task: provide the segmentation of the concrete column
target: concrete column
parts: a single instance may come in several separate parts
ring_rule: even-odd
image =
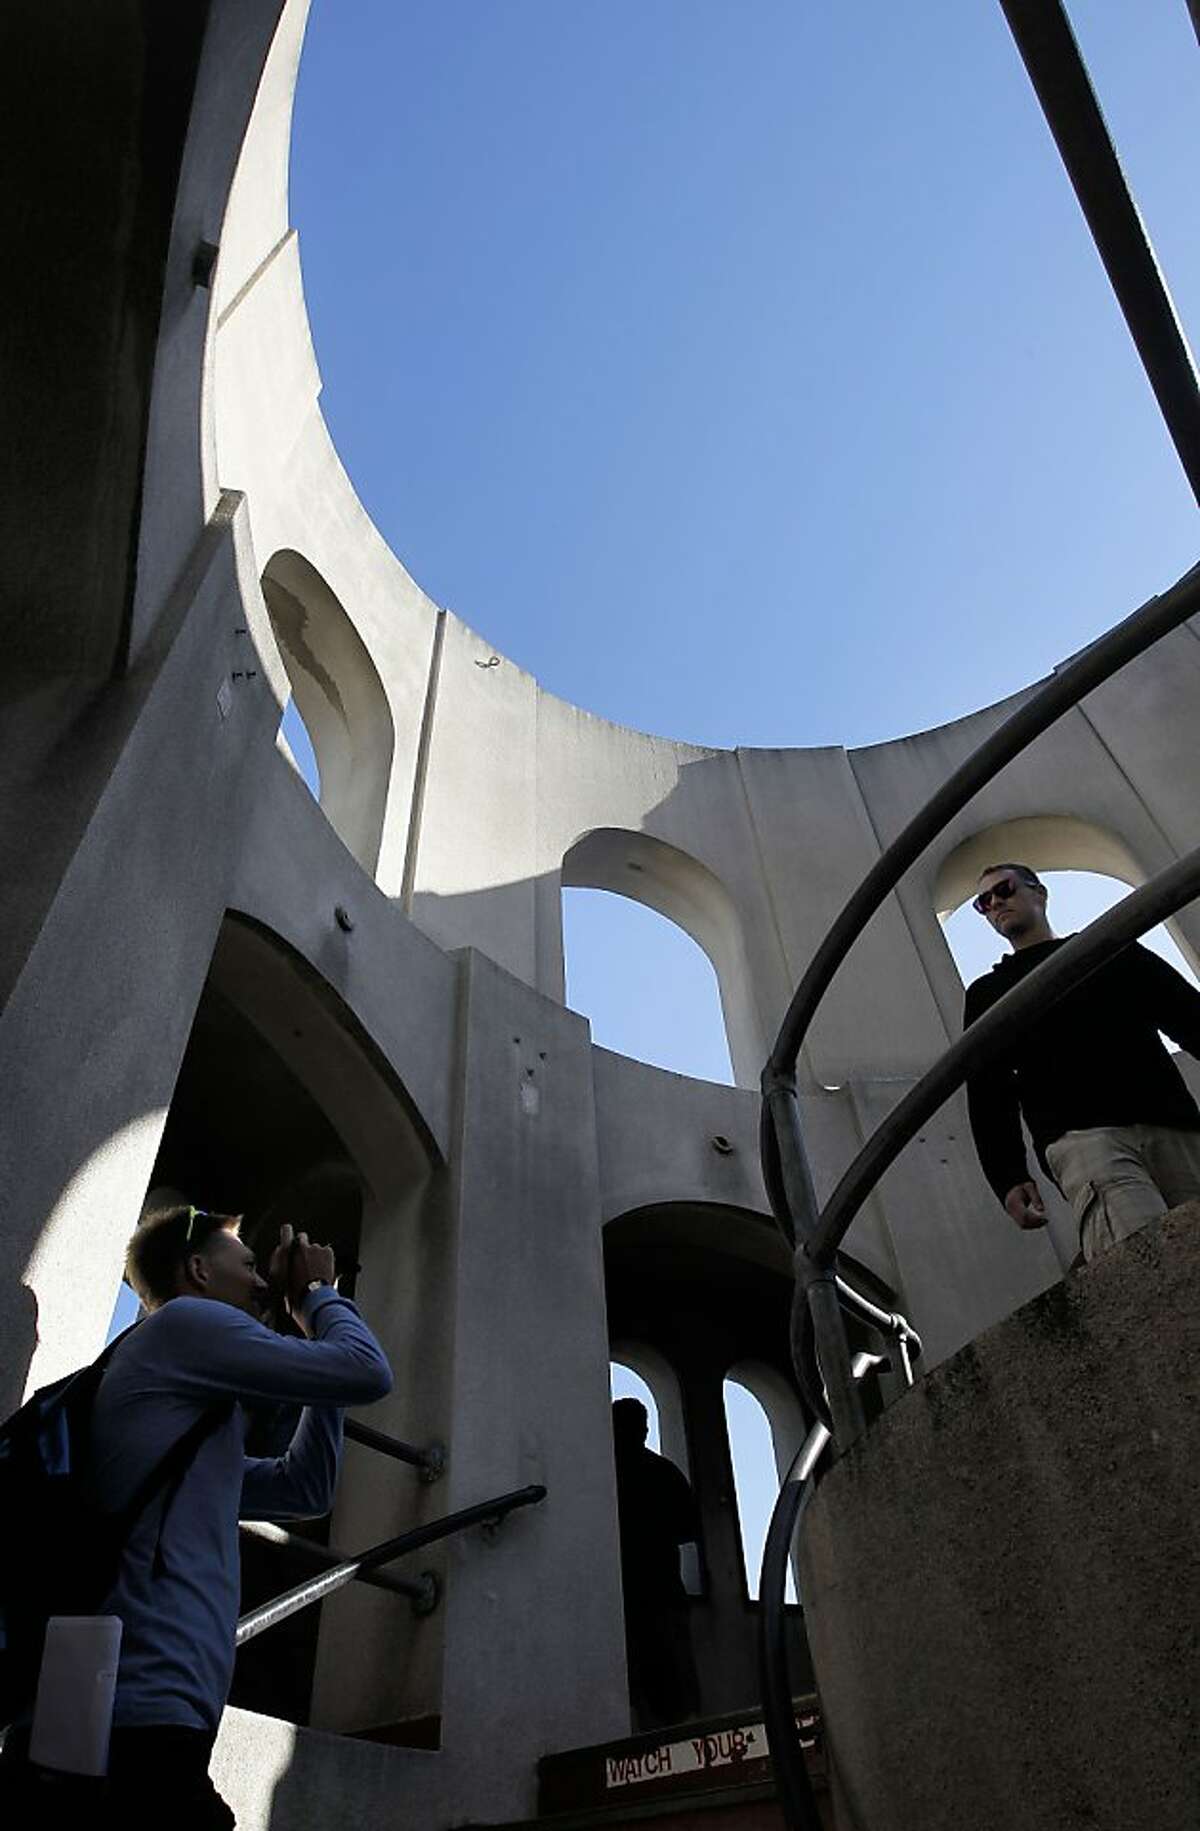
[[[5,1124],[0,1156],[0,1336],[5,1352],[0,1405],[18,1402],[28,1375],[43,1383],[89,1358],[102,1344],[121,1273],[124,1243],[136,1224],[199,992],[204,980],[246,818],[242,791],[254,761],[272,746],[279,708],[264,674],[234,680],[256,664],[243,602],[255,584],[236,516],[226,512],[207,531],[183,585],[161,620],[159,648],[134,673],[111,684],[71,729],[69,747],[79,759],[28,810],[36,826],[47,818],[66,836],[57,876],[42,883],[36,937],[12,966],[10,993],[0,1018],[0,1083],[5,1089]],[[31,853],[43,836],[31,830]]]
[[[687,1424],[692,1481],[701,1515],[706,1593],[702,1604],[692,1609],[692,1630],[700,1681],[702,1713],[708,1716],[741,1707],[754,1695],[752,1626],[747,1606],[738,1512],[724,1407],[722,1357],[701,1351],[681,1358],[681,1380]]]
[[[510,662],[496,656],[488,643],[456,618],[446,620],[418,828],[414,835],[412,917],[442,947],[477,946],[532,987],[538,978],[535,920],[536,831],[534,810],[536,683]]]
[[[850,759],[843,750],[805,752],[739,751],[747,794],[763,854],[772,905],[785,945],[793,987],[846,901],[879,855],[880,845]],[[949,1032],[899,903],[889,898],[856,945],[853,957],[836,979],[815,1020],[802,1064],[817,1085],[839,1085],[860,1071],[868,1053],[875,1073],[896,1075],[917,1073],[947,1045]]]
[[[452,1163],[453,1288],[442,1299],[441,1315],[452,1345],[452,1428],[448,1474],[439,1487],[440,1512],[538,1481],[550,1491],[542,1506],[514,1515],[493,1542],[476,1530],[447,1548],[444,1614],[443,1750],[453,1758],[456,1790],[474,1816],[517,1817],[532,1812],[536,1758],[546,1752],[626,1733],[628,1720],[610,1436],[608,1366],[591,1059],[587,1025],[474,952],[462,956],[460,1094]]]

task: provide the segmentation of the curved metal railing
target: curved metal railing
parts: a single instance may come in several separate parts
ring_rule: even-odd
[[[825,1205],[809,1250],[820,1259],[834,1252],[876,1182],[920,1127],[969,1076],[996,1059],[1035,1015],[1062,998],[1126,946],[1200,894],[1200,846],[1132,893],[1065,943],[968,1028],[888,1115],[842,1176]]]
[[[347,1441],[352,1441],[416,1468],[421,1482],[432,1483],[440,1479],[445,1471],[447,1454],[445,1445],[438,1439],[422,1447],[407,1444],[360,1422],[348,1416],[344,1421],[344,1434]]]
[[[790,1004],[762,1078],[764,1102],[761,1136],[764,1178],[773,1214],[795,1252],[798,1292],[807,1313],[793,1330],[793,1350],[802,1391],[818,1416],[830,1421],[823,1390],[827,1388],[840,1442],[853,1440],[862,1428],[861,1408],[849,1372],[848,1350],[839,1347],[838,1298],[831,1279],[836,1247],[870,1187],[886,1166],[882,1144],[895,1138],[912,1107],[905,1101],[848,1171],[824,1214],[818,1207],[800,1127],[795,1064],[821,1000],[858,937],[912,864],[972,797],[1078,701],[1200,610],[1200,567],[1195,567],[1169,591],[1144,605],[1054,674],[965,760],[885,851],[845,905],[808,967]],[[1111,943],[1110,953],[1185,903],[1196,890],[1190,879],[1176,895],[1170,872],[1136,893],[1156,910],[1143,924]],[[1025,983],[1038,983],[1040,997],[1052,996],[1060,974],[1067,976],[1061,995],[1093,966],[1071,976],[1082,937],[1057,953],[1049,980],[1043,967]],[[953,1050],[945,1074],[934,1069],[909,1099],[942,1089],[922,1113],[934,1111],[972,1068],[974,1057],[957,1082],[951,1078]],[[810,1343],[814,1329],[820,1346],[822,1379],[815,1376]],[[1001,1026],[1011,993],[989,1013]],[[1142,909],[1129,898],[1119,908]]]
[[[238,1647],[355,1580],[361,1580],[404,1555],[478,1524],[493,1525],[514,1510],[542,1502],[548,1490],[537,1483],[474,1505],[408,1531],[345,1560],[244,1615],[237,1623],[236,1643]]]
[[[836,1247],[875,1181],[919,1126],[989,1054],[988,1038],[1011,1031],[1036,1001],[1062,996],[1114,952],[1193,898],[1199,885],[1187,859],[1171,867],[1061,949],[988,1012],[893,1112],[843,1177],[823,1212],[818,1209],[800,1127],[795,1072],[798,1055],[822,998],[857,938],[917,857],[984,785],[1085,695],[1200,609],[1200,566],[1161,597],[1153,599],[1059,671],[1039,689],[959,767],[879,859],[840,913],[799,984],[763,1074],[763,1172],[772,1209],[796,1256],[797,1282],[821,1344],[821,1363],[831,1405],[844,1411],[838,1439],[852,1440],[862,1426],[858,1404],[847,1404],[848,1358],[836,1348],[838,1300],[830,1280]],[[813,1379],[807,1320],[794,1335],[798,1379],[817,1415],[830,1420],[819,1385]]]
[[[799,1516],[821,1458],[831,1440],[829,1428],[820,1421],[813,1426],[788,1471],[773,1510],[764,1547],[759,1586],[758,1651],[764,1722],[777,1788],[787,1823],[796,1831],[822,1831],[822,1822],[794,1718],[785,1626],[785,1596],[791,1549]],[[856,1382],[885,1364],[885,1357],[863,1351],[855,1356],[851,1369]],[[901,1358],[907,1384],[912,1384],[911,1365],[906,1356]]]
[[[972,1024],[895,1107],[850,1164],[827,1201],[803,1250],[818,1266],[832,1261],[842,1240],[877,1181],[928,1119],[965,1080],[1007,1050],[1032,1017],[1060,1000],[1132,941],[1200,894],[1200,851],[1198,847],[1074,936]],[[814,1317],[798,1285],[793,1315],[793,1350],[802,1387],[818,1416],[830,1421],[813,1384],[814,1353],[811,1345]]]
[[[240,1532],[247,1538],[269,1547],[287,1550],[323,1567],[319,1574],[246,1613],[237,1623],[235,1645],[240,1646],[355,1580],[409,1598],[416,1615],[432,1613],[441,1595],[436,1573],[424,1571],[414,1578],[392,1576],[384,1568],[407,1554],[477,1524],[495,1528],[511,1511],[543,1501],[548,1490],[542,1485],[531,1485],[474,1505],[400,1534],[360,1553],[348,1555],[273,1524],[240,1521]],[[437,1440],[421,1449],[347,1417],[344,1421],[345,1438],[417,1469],[421,1481],[432,1482],[441,1478],[446,1466],[446,1447]]]
[[[331,1570],[355,1561],[349,1554],[271,1522],[255,1522],[241,1521],[238,1528],[242,1540],[289,1552],[312,1565]],[[354,1580],[409,1599],[416,1614],[431,1613],[441,1597],[436,1573],[422,1570],[416,1577],[396,1577],[381,1569],[357,1570]]]
[[[978,1019],[893,1110],[846,1170],[823,1210],[819,1210],[800,1122],[796,1075],[799,1054],[819,1003],[855,941],[912,864],[982,787],[1081,699],[1200,609],[1200,568],[1193,568],[1171,591],[1150,601],[1045,681],[954,773],[880,857],[833,924],[799,984],[763,1073],[762,1162],[770,1206],[793,1251],[796,1279],[791,1342],[797,1378],[823,1429],[844,1449],[863,1432],[864,1415],[842,1317],[847,1289],[837,1273],[837,1248],[870,1191],[924,1121],[973,1073],[1000,1054],[1030,1017],[1065,996],[1119,951],[1200,893],[1200,848],[1179,861],[1068,942]],[[1061,0],[999,0],[1111,281],[1194,495],[1200,500],[1200,389],[1196,369],[1123,174]],[[764,1658],[764,1684],[773,1687],[776,1739],[771,1742],[786,1820],[792,1831],[814,1831],[819,1822],[810,1796],[785,1786],[803,1764],[789,1709],[779,1702],[780,1673]],[[764,1563],[763,1632],[782,1635],[783,1578],[800,1501],[789,1476],[772,1521],[770,1592]]]
[[[985,785],[1078,702],[1188,619],[1200,613],[1200,568],[1197,564],[1164,594],[1156,595],[1054,672],[955,770],[877,860],[836,918],[805,972],[790,1003],[763,1077],[793,1074],[798,1056],[821,1000],[854,943],[917,858]]]

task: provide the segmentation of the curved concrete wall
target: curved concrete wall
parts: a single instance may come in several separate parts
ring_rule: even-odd
[[[220,482],[245,491],[260,562],[282,547],[305,556],[346,612],[372,658],[392,709],[396,737],[377,878],[394,895],[402,856],[414,920],[444,946],[474,945],[549,996],[562,996],[560,884],[587,882],[622,891],[680,920],[712,955],[720,978],[739,1083],[755,1085],[759,1058],[803,965],[855,883],[924,798],[1022,696],[935,731],[858,751],[711,751],[619,728],[553,698],[451,613],[437,613],[372,529],[327,438],[286,197],[287,87],[294,75],[304,4],[288,7],[243,153],[223,234],[214,406]],[[978,856],[1018,835],[1032,844],[1042,863],[1113,870],[1135,882],[1196,841],[1195,758],[1181,756],[1176,736],[1192,715],[1200,673],[1196,633],[1186,627],[1056,726],[938,840],[872,925],[814,1028],[808,1071],[812,1086],[919,1073],[958,1026],[962,990],[936,920]],[[1200,944],[1200,923],[1183,915],[1180,934]],[[710,889],[696,897],[683,887],[687,874]]]
[[[1200,1205],[1193,1204],[1098,1260],[949,1359],[875,1424],[869,1438],[825,1475],[801,1522],[802,1581],[829,1745],[854,1809],[855,1831],[1055,1831],[1085,1823],[1095,1831],[1192,1831],[1200,1816],[1200,1745],[1194,1721],[1200,1674],[1196,1621],[1200,1568],[1196,1547],[1197,1365],[1200,1354]]]
[[[321,807],[344,843],[366,870],[373,873],[379,857],[395,735],[388,701],[371,657],[337,599],[312,566],[299,555],[285,550],[272,555],[262,575],[263,592],[297,707],[308,730],[317,761]]]
[[[528,1812],[537,1755],[621,1732],[627,1721],[609,1436],[603,1228],[673,1208],[740,1259],[787,1271],[770,1226],[757,1162],[757,1071],[787,998],[829,921],[905,819],[1009,709],[990,707],[943,729],[862,750],[713,750],[627,730],[556,699],[420,590],[362,510],[326,431],[286,187],[292,95],[303,36],[305,0],[209,0],[190,110],[175,96],[180,157],[152,372],[145,377],[146,450],[132,589],[126,540],[105,554],[117,597],[76,606],[78,629],[47,623],[37,691],[6,731],[3,855],[19,864],[0,885],[0,1072],[7,1122],[0,1148],[0,1328],[6,1396],[78,1363],[101,1341],[203,990],[230,913],[273,937],[327,1017],[289,1035],[284,996],[236,975],[245,1015],[279,1048],[364,1171],[365,1301],[402,1370],[391,1418],[404,1436],[451,1439],[450,1471],[438,1491],[385,1484],[350,1465],[333,1536],[351,1538],[542,1478],[553,1500],[488,1547],[473,1539],[445,1553],[446,1605],[430,1623],[397,1630],[390,1597],[349,1597],[323,1624],[315,1693],[317,1726],[352,1730],[419,1715],[441,1718],[441,1755],[396,1757],[416,1783],[413,1826]],[[802,1068],[802,1103],[819,1192],[827,1193],[863,1138],[958,1029],[962,990],[937,917],[980,856],[1018,836],[1041,866],[1101,860],[1134,881],[1200,840],[1200,763],[1193,744],[1200,643],[1187,627],[1061,722],[942,835],[875,919],[818,1018]],[[892,1169],[856,1223],[849,1249],[914,1318],[933,1365],[1057,1280],[1075,1252],[1069,1216],[1056,1207],[1046,1234],[1017,1236],[982,1183],[953,1100]],[[717,968],[738,1087],[711,1086],[593,1049],[586,1021],[563,1007],[562,883],[630,893],[689,928]],[[280,714],[293,685],[306,702],[330,775],[323,813],[275,746]],[[239,1804],[247,1825],[281,1824],[249,1767]],[[13,566],[43,564],[45,527],[31,522],[9,546]],[[128,654],[99,681],[93,657],[123,616]],[[344,1033],[327,1061],[314,1059],[326,1019]],[[328,1081],[332,1060],[354,1061],[340,1094]],[[1185,911],[1179,933],[1200,949],[1200,922]],[[201,243],[221,247],[210,284]]]

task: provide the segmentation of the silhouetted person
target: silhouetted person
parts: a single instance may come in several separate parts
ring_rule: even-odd
[[[699,1539],[698,1512],[689,1482],[673,1463],[647,1448],[648,1413],[640,1401],[627,1397],[616,1401],[612,1407],[625,1623],[631,1702],[639,1729],[674,1723],[700,1712],[699,1688],[690,1632],[687,1597],[680,1570],[680,1545]]]

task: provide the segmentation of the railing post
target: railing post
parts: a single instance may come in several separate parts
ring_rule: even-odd
[[[780,1805],[787,1831],[821,1831],[822,1820],[795,1719],[790,1678],[784,1603],[791,1548],[807,1481],[830,1437],[825,1424],[814,1425],[782,1484],[771,1517],[761,1565],[758,1637],[759,1668],[764,1723]]]
[[[852,1374],[850,1350],[838,1297],[833,1263],[821,1266],[807,1251],[818,1227],[819,1210],[800,1123],[798,1098],[794,1073],[782,1072],[772,1062],[764,1073],[763,1083],[778,1146],[781,1175],[795,1234],[794,1266],[797,1282],[804,1294],[812,1318],[818,1363],[826,1392],[836,1449],[841,1454],[864,1433],[865,1419],[861,1398]]]
[[[1061,156],[1192,490],[1200,501],[1200,396],[1195,363],[1122,169],[1061,0],[999,0]]]
[[[853,1378],[849,1346],[833,1271],[816,1266],[802,1247],[796,1251],[797,1275],[804,1287],[813,1325],[818,1363],[828,1399],[835,1449],[840,1454],[849,1449],[865,1432],[865,1415],[859,1390]]]
[[[822,1824],[796,1723],[791,1695],[784,1610],[785,1591],[791,1548],[805,1492],[830,1438],[828,1428],[821,1422],[813,1427],[785,1477],[770,1520],[761,1567],[758,1644],[764,1723],[782,1812],[788,1831],[819,1831]],[[855,1357],[852,1370],[856,1383],[881,1362],[881,1356],[861,1351]]]

